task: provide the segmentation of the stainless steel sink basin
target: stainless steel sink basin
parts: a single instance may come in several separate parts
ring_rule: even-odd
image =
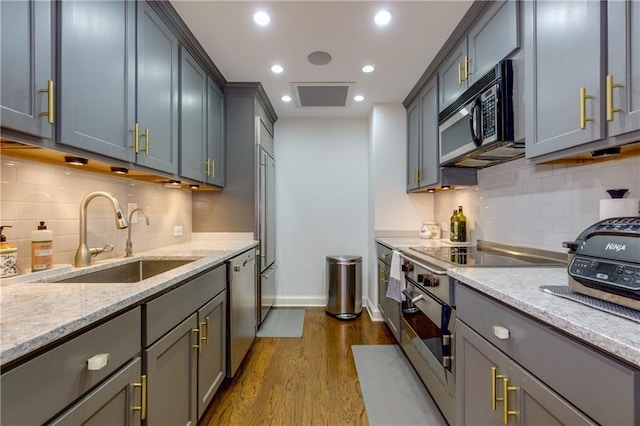
[[[134,262],[116,266],[106,269],[94,272],[90,272],[70,278],[52,281],[62,283],[131,283],[138,282],[194,261],[197,259],[152,260],[154,259],[143,259]]]

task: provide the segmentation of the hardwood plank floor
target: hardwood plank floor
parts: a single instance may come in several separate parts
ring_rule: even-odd
[[[355,344],[391,344],[396,342],[384,322],[372,322],[365,310],[358,319],[351,321],[341,321],[326,315],[324,308],[306,308],[302,338],[257,338],[240,368],[233,379],[226,379],[199,425],[364,425],[368,424],[351,348]]]

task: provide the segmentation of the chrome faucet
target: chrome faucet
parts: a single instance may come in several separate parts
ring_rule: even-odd
[[[116,227],[119,229],[127,228],[129,224],[117,199],[113,194],[102,191],[95,191],[85,196],[81,202],[80,207],[80,217],[79,221],[80,225],[79,234],[79,246],[76,252],[74,265],[77,267],[88,266],[91,264],[92,257],[106,251],[111,251],[113,245],[107,245],[101,248],[95,247],[89,248],[86,243],[87,225],[87,208],[90,201],[97,197],[101,196],[110,200],[113,205],[116,218]]]
[[[128,231],[128,236],[126,241],[125,256],[126,257],[131,257],[132,255],[132,249],[131,232],[132,226],[129,226]],[[139,211],[145,216],[147,227],[149,224],[149,219],[147,214],[145,210],[141,208],[135,208],[129,213],[129,217],[128,219],[130,224],[132,224],[132,216],[134,212]]]

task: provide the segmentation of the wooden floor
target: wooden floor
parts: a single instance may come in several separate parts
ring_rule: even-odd
[[[358,319],[351,321],[341,321],[326,315],[324,308],[306,308],[302,338],[257,338],[233,380],[226,379],[199,425],[221,426],[226,425],[368,425],[351,349],[352,344],[390,344],[396,342],[384,322],[372,322],[365,310]]]

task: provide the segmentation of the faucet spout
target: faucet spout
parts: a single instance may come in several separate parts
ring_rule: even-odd
[[[125,257],[130,257],[133,255],[132,248],[131,231],[132,227],[131,225],[128,229],[128,235],[126,243],[125,252]],[[147,227],[149,224],[149,218],[145,210],[141,208],[137,208],[132,210],[129,214],[129,222],[132,223],[132,217],[134,212],[140,211],[145,216]]]
[[[105,197],[112,203],[114,210],[116,223],[116,227],[119,229],[127,228],[129,224],[117,198],[112,193],[101,191],[95,191],[85,196],[81,202],[80,207],[79,232],[79,246],[76,252],[74,265],[77,267],[86,266],[90,266],[92,256],[100,252],[91,251],[86,242],[87,232],[87,211],[88,205],[95,197]]]

